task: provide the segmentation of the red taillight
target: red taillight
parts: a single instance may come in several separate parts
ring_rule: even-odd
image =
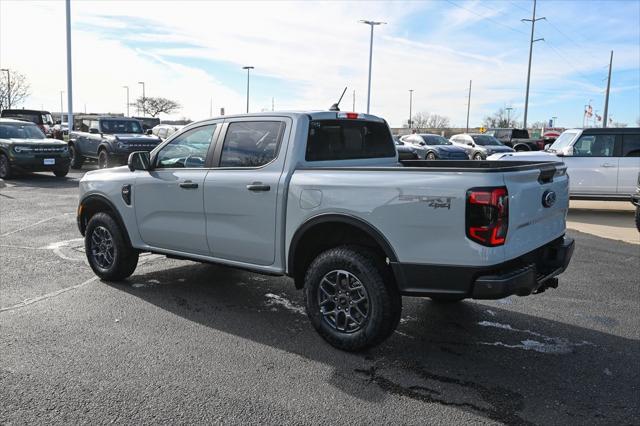
[[[537,141],[537,145],[539,149],[539,150],[543,150],[545,145],[545,141],[543,140],[539,140]]]
[[[507,236],[508,226],[508,193],[506,187],[498,187],[496,188],[474,188],[467,191],[466,216],[466,234],[468,238],[482,245],[493,247],[503,245]]]

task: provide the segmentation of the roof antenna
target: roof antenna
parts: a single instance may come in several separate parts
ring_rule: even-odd
[[[346,93],[347,87],[345,87],[337,103],[335,103],[331,106],[329,110],[332,111],[340,111],[339,106],[340,103],[345,93]]]

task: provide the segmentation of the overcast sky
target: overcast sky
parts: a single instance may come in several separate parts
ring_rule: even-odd
[[[342,109],[351,111],[353,89],[356,93],[355,110],[365,112],[368,63],[369,27],[357,22],[362,18],[389,22],[375,28],[371,112],[386,118],[392,127],[399,127],[408,120],[409,89],[414,89],[414,112],[432,112],[448,116],[454,125],[465,125],[468,82],[473,79],[470,125],[479,125],[483,117],[504,106],[512,106],[522,120],[531,24],[520,22],[520,18],[531,18],[532,1],[488,1],[440,0],[420,2],[240,2],[130,1],[72,2],[73,93],[75,110],[91,112],[126,112],[126,91],[122,86],[129,85],[131,100],[141,95],[140,80],[146,83],[146,96],[164,96],[180,102],[183,108],[170,118],[207,119],[212,101],[215,116],[222,106],[228,114],[245,111],[246,75],[241,66],[252,65],[250,111],[270,110],[273,97],[276,110],[328,108],[348,85]],[[537,23],[535,37],[546,39],[534,44],[529,122],[558,117],[558,126],[581,126],[584,106],[592,99],[593,110],[602,114],[609,52],[614,51],[610,116],[634,126],[640,115],[640,1],[574,1],[538,0],[538,15],[548,19]],[[22,1],[0,0],[0,67],[22,72],[31,84],[31,96],[22,106],[59,111],[61,90],[66,90],[65,16],[64,1]]]

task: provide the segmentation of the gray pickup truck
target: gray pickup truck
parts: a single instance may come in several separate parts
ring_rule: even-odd
[[[254,114],[223,117],[189,124],[152,151],[132,153],[127,166],[89,172],[80,181],[80,199],[77,218],[91,269],[104,280],[122,280],[134,273],[140,252],[162,253],[168,257],[222,264],[271,275],[288,275],[305,294],[307,313],[314,327],[330,344],[345,350],[358,350],[377,344],[390,335],[399,322],[403,296],[425,296],[445,303],[469,298],[492,299],[537,293],[558,285],[557,276],[566,269],[573,251],[573,241],[565,236],[565,220],[568,207],[568,180],[563,163],[439,161],[413,160],[400,165],[389,128],[383,119],[370,115],[330,111]]]
[[[92,160],[97,160],[99,168],[106,168],[126,164],[130,153],[136,151],[152,151],[162,140],[156,136],[145,135],[142,124],[138,120],[124,117],[94,116],[92,117],[83,117],[75,120],[74,130],[69,133],[69,151],[71,159],[71,168],[79,169],[87,159]]]

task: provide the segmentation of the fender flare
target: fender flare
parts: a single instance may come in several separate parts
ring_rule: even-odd
[[[83,220],[83,211],[85,205],[93,201],[103,203],[109,206],[109,210],[113,213],[114,219],[121,228],[128,244],[131,245],[131,241],[129,236],[129,232],[119,211],[113,202],[112,202],[105,196],[101,194],[90,194],[79,201],[77,220],[78,229],[83,236],[85,235],[86,225]]]
[[[301,225],[296,231],[289,245],[289,250],[287,258],[287,274],[291,276],[293,273],[293,268],[297,246],[302,238],[308,230],[315,226],[323,223],[334,222],[343,223],[357,228],[364,232],[372,238],[380,246],[390,262],[397,262],[397,257],[391,245],[384,235],[379,230],[369,223],[359,218],[350,215],[344,214],[327,213],[318,215],[310,218]]]

